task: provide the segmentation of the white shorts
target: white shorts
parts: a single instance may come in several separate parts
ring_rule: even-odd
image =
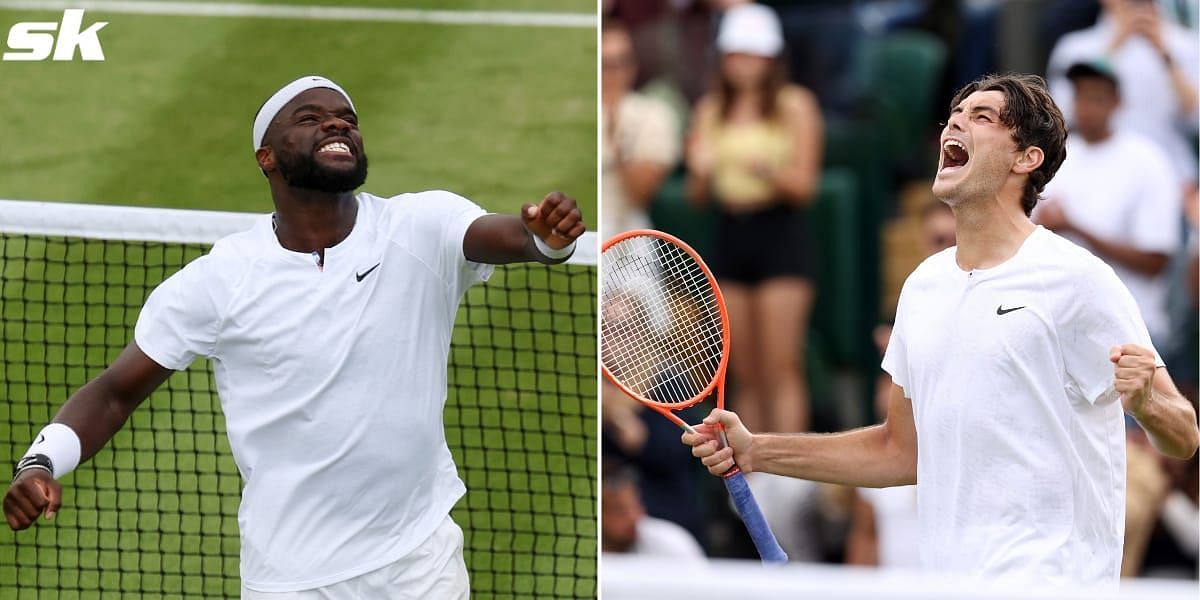
[[[294,592],[271,593],[254,591],[242,586],[241,600],[350,600],[369,599],[410,600],[429,599],[464,600],[469,598],[469,579],[463,556],[464,535],[461,529],[448,515],[431,537],[422,545],[396,562],[350,579],[319,588]]]

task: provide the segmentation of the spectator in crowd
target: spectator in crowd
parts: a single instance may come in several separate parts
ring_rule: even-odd
[[[956,245],[956,231],[955,218],[952,210],[949,205],[939,200],[931,200],[921,210],[921,248],[925,257],[931,256],[936,253]]]
[[[704,517],[700,503],[702,474],[688,449],[678,444],[679,428],[670,421],[626,395],[605,379],[601,389],[601,439],[603,462],[607,465],[610,461],[635,467],[643,476],[638,482],[640,493],[639,502],[650,515],[673,522],[683,527],[699,540],[705,540]],[[697,423],[703,416],[703,409],[691,408],[677,413],[685,422]]]
[[[1174,169],[1181,179],[1181,191],[1195,184],[1197,176],[1197,158],[1188,141],[1189,134],[1195,134],[1197,127],[1197,79],[1200,75],[1200,46],[1196,39],[1197,33],[1162,18],[1152,0],[1099,0],[1102,7],[1100,19],[1094,27],[1064,35],[1051,53],[1047,74],[1050,90],[1069,125],[1075,120],[1073,94],[1075,89],[1066,74],[1072,65],[1106,55],[1113,71],[1122,85],[1122,105],[1115,116],[1114,129],[1135,131],[1152,140],[1171,161]]]
[[[1155,452],[1144,431],[1135,423],[1127,420],[1126,438],[1128,481],[1127,487],[1125,544],[1121,575],[1125,577],[1195,578],[1197,574],[1197,558],[1200,553],[1200,511],[1197,501],[1199,471],[1197,457],[1181,460],[1166,457]]]
[[[1071,82],[1075,130],[1067,139],[1067,156],[1056,177],[1047,185],[1044,194],[1047,201],[1039,204],[1033,215],[1035,221],[1085,247],[1110,265],[1135,298],[1151,335],[1162,346],[1170,329],[1166,309],[1167,282],[1163,275],[1169,259],[1180,245],[1181,209],[1178,180],[1165,156],[1156,145],[1133,131],[1114,128],[1114,115],[1127,93],[1129,85],[1120,81],[1104,60],[1073,64],[1065,74]]]
[[[890,568],[920,569],[919,548],[919,526],[916,485],[884,488],[858,488],[852,511],[850,527],[846,542],[845,564],[876,566]],[[882,413],[881,422],[886,416],[886,402],[877,409]]]
[[[618,21],[606,19],[602,28],[601,47],[603,125],[602,164],[603,186],[601,235],[606,238],[624,231],[651,226],[645,209],[670,171],[680,159],[680,136],[676,120],[669,107],[661,101],[632,91],[637,71],[637,61],[628,30]]]
[[[700,545],[687,530],[672,522],[648,516],[640,500],[635,471],[616,458],[605,459],[602,470],[601,525],[602,551],[606,553],[628,553],[694,560],[703,560],[705,555]]]
[[[1179,365],[1177,383],[1184,394],[1195,406],[1200,386],[1200,336],[1196,335],[1200,327],[1200,189],[1194,188],[1183,204],[1185,227],[1184,242],[1177,251],[1167,276],[1170,287],[1168,291],[1168,311],[1172,325],[1173,339],[1169,341],[1163,357],[1168,364]]]
[[[784,65],[779,56],[784,46],[780,24],[773,10],[758,4],[742,4],[725,12],[716,41],[721,54],[714,88],[696,104],[687,154],[689,198],[700,204],[712,196],[720,210],[711,263],[726,300],[734,336],[731,369],[734,390],[730,401],[751,424],[776,430],[803,431],[809,426],[809,406],[803,368],[804,342],[814,294],[806,253],[806,224],[803,210],[816,195],[822,156],[822,121],[818,105],[811,91],[787,83]]]
[[[1150,538],[1169,490],[1170,480],[1153,448],[1143,432],[1135,425],[1127,426],[1126,445],[1127,471],[1125,527],[1121,577],[1133,577],[1139,574]]]

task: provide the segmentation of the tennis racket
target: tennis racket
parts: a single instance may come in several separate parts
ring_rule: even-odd
[[[718,408],[724,408],[724,384],[730,346],[730,333],[725,302],[713,275],[695,250],[674,236],[654,230],[633,230],[606,240],[601,253],[602,286],[601,303],[601,359],[604,376],[628,395],[655,410],[689,432],[695,431],[673,412],[698,404],[716,390]],[[785,563],[787,558],[765,520],[740,469],[736,465],[723,475],[724,483],[764,563]],[[721,442],[728,446],[724,431],[720,430]]]

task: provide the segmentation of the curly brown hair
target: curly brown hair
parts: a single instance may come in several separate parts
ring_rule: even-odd
[[[1062,113],[1049,94],[1044,80],[1041,76],[1026,74],[989,74],[967,84],[957,91],[950,103],[950,111],[971,94],[978,91],[1000,91],[1005,99],[1005,106],[1000,116],[1001,123],[1013,130],[1013,139],[1019,151],[1035,145],[1043,151],[1044,159],[1041,165],[1030,174],[1022,194],[1021,206],[1028,217],[1039,200],[1039,195],[1058,170],[1066,156],[1065,145],[1067,130]]]

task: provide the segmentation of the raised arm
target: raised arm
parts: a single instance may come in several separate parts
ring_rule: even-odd
[[[733,412],[714,410],[696,430],[696,434],[684,433],[683,442],[693,447],[693,452],[714,475],[721,475],[736,463],[745,472],[759,471],[798,478],[861,487],[884,487],[916,483],[917,439],[911,404],[899,386],[893,385],[886,423],[837,434],[752,434]],[[721,448],[717,438],[716,425],[724,425],[731,448]]]
[[[56,480],[76,465],[91,458],[119,431],[135,408],[173,373],[146,356],[132,341],[108,368],[73,394],[59,411],[48,428],[39,435],[30,451],[20,463],[24,468],[20,469],[3,500],[5,516],[12,530],[26,529],[42,514],[51,519],[61,504],[61,487]]]
[[[1187,459],[1196,453],[1200,434],[1197,429],[1196,414],[1188,400],[1179,392],[1165,368],[1156,366],[1154,352],[1132,343],[1110,349],[1110,361],[1114,364],[1115,390],[1121,394],[1123,409],[1132,416],[1146,432],[1154,447],[1160,452],[1173,458]]]
[[[467,259],[477,263],[498,264],[533,261],[551,264],[563,263],[573,252],[575,240],[583,234],[586,228],[574,199],[560,192],[551,192],[537,205],[527,203],[522,207],[520,215],[488,214],[477,219],[468,227],[463,243],[463,250]]]

